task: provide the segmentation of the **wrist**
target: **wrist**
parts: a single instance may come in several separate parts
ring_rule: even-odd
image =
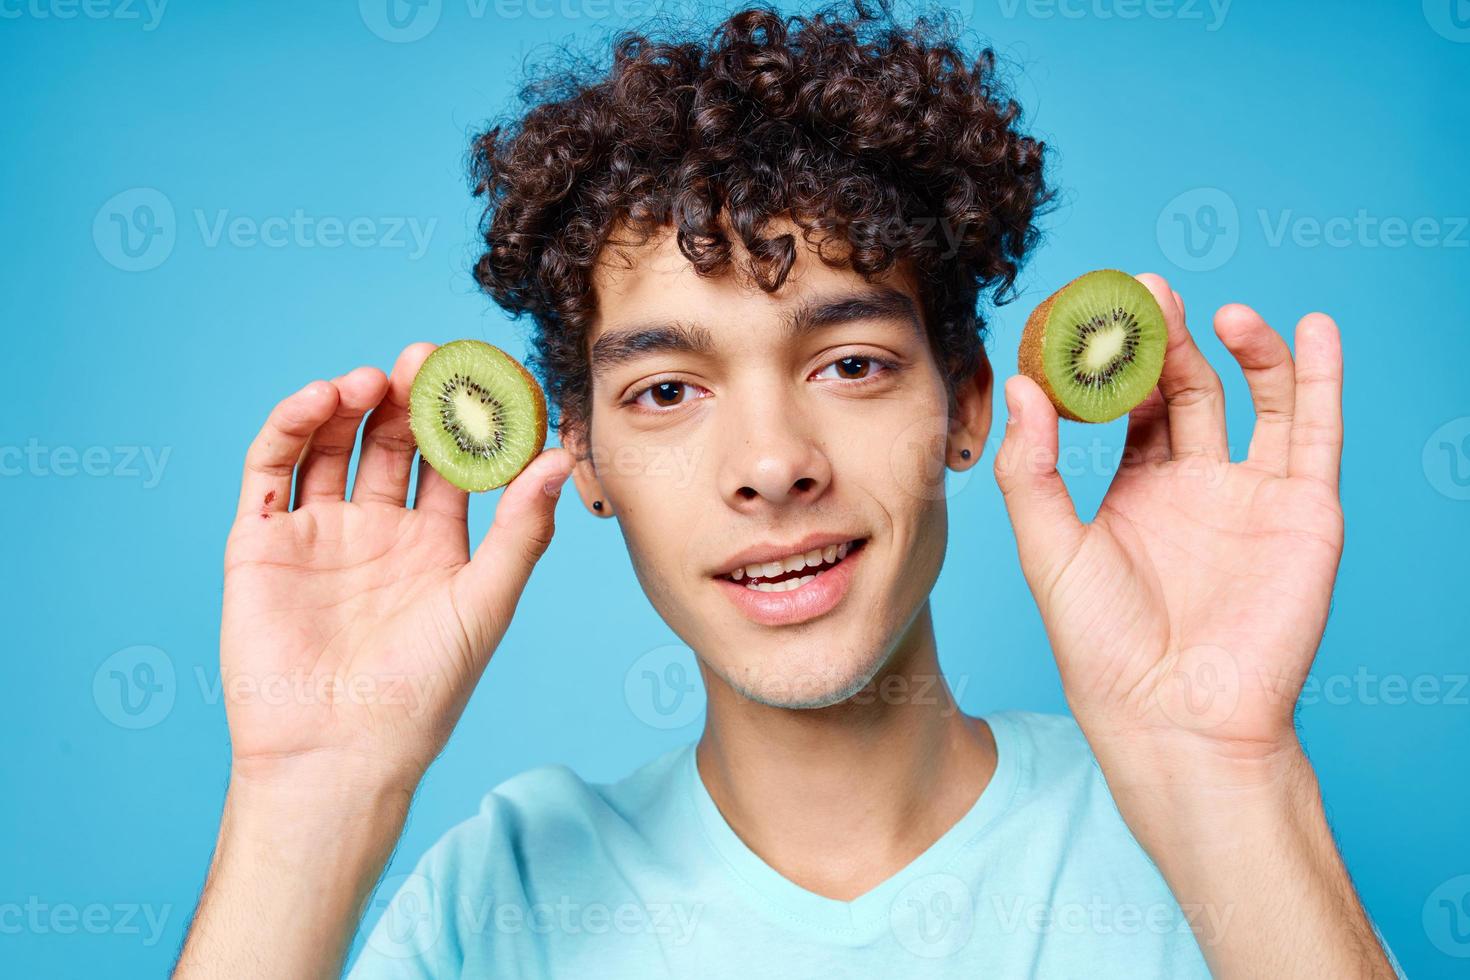
[[[176,976],[238,975],[248,964],[252,976],[337,976],[368,897],[391,854],[407,817],[412,790],[374,770],[345,766],[320,756],[283,761],[236,760],[206,883]]]
[[[1117,807],[1141,844],[1150,849],[1178,844],[1196,850],[1216,840],[1226,846],[1251,826],[1277,833],[1321,812],[1320,792],[1314,771],[1294,733],[1272,744],[1256,743],[1245,749],[1238,745],[1208,742],[1190,733],[1151,740],[1134,739],[1094,750]]]
[[[1093,750],[1115,796],[1148,797],[1168,806],[1188,807],[1197,801],[1218,801],[1230,797],[1257,804],[1315,783],[1315,774],[1294,731],[1274,739],[1244,743],[1206,738],[1190,732],[1168,732],[1153,736],[1128,735],[1097,741]]]
[[[1295,735],[1268,751],[1239,751],[1239,746],[1191,746],[1185,741],[1165,748],[1135,744],[1099,760],[1118,808],[1134,837],[1157,866],[1182,907],[1205,913],[1191,924],[1215,975],[1392,976],[1341,860],[1326,817],[1318,780]],[[1202,931],[1198,922],[1219,925]]]
[[[362,878],[371,881],[386,860],[406,823],[414,787],[403,780],[376,770],[342,765],[337,759],[303,757],[284,764],[276,760],[260,765],[257,760],[238,760],[233,764],[214,863],[230,856],[313,874],[341,875],[341,884],[352,888]]]
[[[364,752],[340,749],[320,749],[291,755],[232,757],[229,783],[230,799],[248,799],[252,805],[291,807],[320,803],[333,803],[349,807],[370,803],[391,803],[397,799],[410,800],[423,777],[423,769],[416,766],[388,761]]]

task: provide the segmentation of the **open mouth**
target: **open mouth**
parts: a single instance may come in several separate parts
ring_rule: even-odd
[[[791,555],[779,560],[751,564],[720,577],[743,585],[750,590],[764,592],[783,592],[797,589],[813,581],[839,564],[852,553],[861,550],[866,541],[865,537],[846,542]]]

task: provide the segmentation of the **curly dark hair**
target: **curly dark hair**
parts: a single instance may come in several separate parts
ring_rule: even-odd
[[[469,164],[475,194],[487,198],[480,225],[486,249],[475,264],[474,277],[499,305],[516,316],[529,312],[535,322],[530,363],[549,392],[555,427],[575,429],[588,420],[591,382],[586,339],[596,308],[591,271],[617,225],[631,230],[637,245],[662,226],[677,228],[677,245],[701,276],[723,274],[733,257],[724,221],[749,251],[744,273],[768,292],[780,289],[797,251],[792,234],[764,235],[772,217],[787,215],[809,241],[819,232],[847,245],[840,255],[818,254],[829,266],[847,265],[870,282],[898,262],[912,263],[929,338],[950,392],[981,365],[984,323],[975,306],[982,291],[1005,303],[1022,261],[1037,239],[1035,219],[1052,197],[1044,179],[1044,144],[1017,130],[1021,109],[1000,84],[991,48],[967,62],[948,16],[919,17],[907,28],[894,22],[887,0],[854,2],[788,17],[763,5],[737,11],[715,27],[707,43],[624,30],[613,36],[610,68],[589,61],[564,65],[522,87],[525,115],[476,135]]]

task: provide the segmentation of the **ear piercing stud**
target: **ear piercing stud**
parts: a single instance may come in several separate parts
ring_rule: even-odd
[[[962,449],[960,454],[962,458],[968,460],[971,455],[971,451],[967,448]]]
[[[601,500],[594,500],[593,506],[595,510],[600,511],[603,509],[603,504]]]

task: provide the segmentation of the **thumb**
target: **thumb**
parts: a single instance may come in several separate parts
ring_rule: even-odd
[[[543,451],[501,493],[491,527],[470,562],[460,570],[453,583],[455,602],[474,647],[487,657],[504,633],[532,570],[549,547],[554,531],[554,510],[562,488],[575,463],[568,451],[559,447]]]
[[[995,474],[1015,531],[1022,568],[1033,587],[1065,564],[1080,546],[1084,530],[1065,485],[1057,470],[1058,446],[1058,422],[1055,409],[1041,388],[1025,374],[1008,378],[1004,391],[1009,414],[1004,439],[996,457]]]

